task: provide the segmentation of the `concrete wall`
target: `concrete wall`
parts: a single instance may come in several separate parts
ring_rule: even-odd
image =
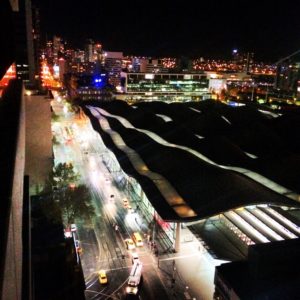
[[[43,187],[48,177],[52,167],[52,143],[51,120],[51,113],[50,100],[45,98],[44,96],[25,96],[26,126],[26,155],[25,174],[29,175],[30,195],[36,195]]]
[[[1,299],[6,300],[21,300],[22,288],[22,268],[23,264],[22,259],[23,252],[22,241],[22,227],[23,205],[23,192],[25,148],[25,124],[24,103],[22,100],[21,105],[17,135],[16,140],[16,155],[14,161],[14,165],[10,166],[13,170],[12,186],[10,191],[11,199],[1,199],[2,201],[11,200],[11,205],[9,213],[8,221],[7,244],[6,242],[5,258],[3,268],[3,281],[1,295]]]

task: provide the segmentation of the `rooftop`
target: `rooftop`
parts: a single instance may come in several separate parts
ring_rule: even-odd
[[[273,116],[264,114],[254,107],[232,107],[210,100],[209,101],[168,104],[160,102],[139,103],[131,106],[121,101],[106,103],[93,102],[86,106],[86,111],[90,116],[93,126],[101,135],[105,143],[115,154],[124,170],[139,181],[148,198],[164,220],[191,220],[205,218],[240,206],[259,204],[269,204],[287,206],[299,206],[299,198],[300,184],[297,172],[300,166],[300,145],[295,138],[295,126],[299,120],[293,115]]]

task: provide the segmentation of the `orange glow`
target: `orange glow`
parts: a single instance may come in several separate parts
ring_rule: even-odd
[[[43,61],[42,64],[41,70],[41,74],[42,86],[49,88],[57,88],[61,87],[61,84],[56,80],[54,78],[46,61]]]
[[[16,77],[16,68],[15,64],[12,64],[8,69],[3,77],[0,81],[0,88],[6,87],[11,79],[15,79]]]

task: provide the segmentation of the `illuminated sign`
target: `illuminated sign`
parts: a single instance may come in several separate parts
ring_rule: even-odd
[[[145,79],[154,79],[154,74],[145,74]]]

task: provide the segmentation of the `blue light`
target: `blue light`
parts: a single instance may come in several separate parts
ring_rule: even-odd
[[[238,103],[233,101],[229,101],[228,104],[230,106],[234,107],[238,106]]]
[[[94,85],[96,88],[100,88],[100,89],[104,87],[105,85],[106,79],[105,81],[105,77],[107,75],[104,74],[98,74],[98,75],[94,77],[93,81]],[[105,76],[104,76],[102,75],[106,75]]]

